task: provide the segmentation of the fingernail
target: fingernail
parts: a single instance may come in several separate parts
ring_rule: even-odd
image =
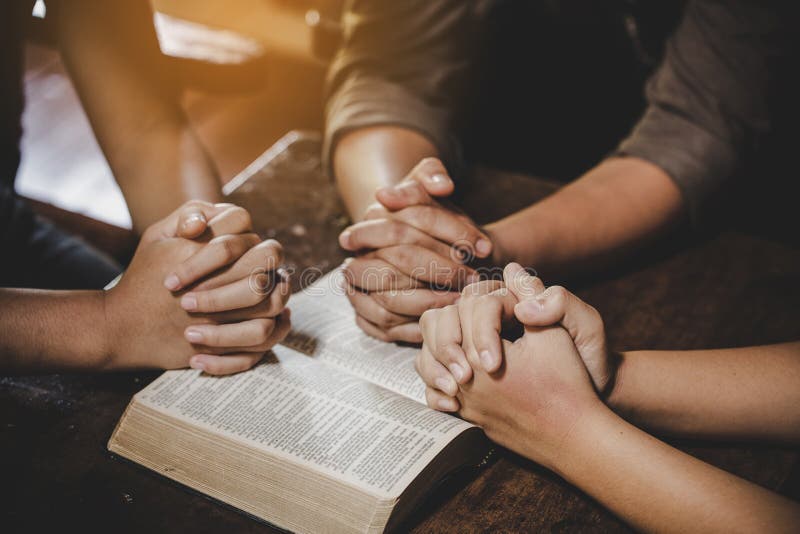
[[[544,309],[546,301],[546,297],[539,295],[530,300],[525,301],[529,310],[534,311],[540,311]]]
[[[340,234],[339,239],[340,245],[343,247],[349,247],[349,240],[351,235],[351,231],[345,230]]]
[[[494,367],[494,359],[491,353],[487,350],[481,351],[479,356],[484,369],[488,371],[490,369]]]
[[[197,309],[198,305],[196,297],[191,294],[185,294],[181,300],[181,304],[182,308],[188,311],[192,311]]]
[[[453,393],[455,388],[453,383],[451,379],[440,377],[435,380],[435,384],[437,388],[446,393]]]
[[[204,362],[200,359],[196,357],[194,357],[190,359],[190,363],[189,364],[190,368],[202,371],[205,371],[205,366]]]
[[[459,364],[453,363],[448,366],[451,373],[455,378],[457,382],[461,383],[463,381],[465,374],[463,368]]]
[[[488,240],[481,238],[476,243],[476,250],[480,255],[485,256],[491,252],[492,248],[492,243]]]
[[[205,223],[207,218],[201,213],[196,213],[191,215],[185,220],[184,224],[184,228],[194,223],[199,222]]]
[[[170,274],[164,281],[164,285],[168,290],[173,291],[177,290],[181,287],[180,279],[174,274]]]
[[[450,179],[446,176],[442,174],[435,174],[431,176],[430,175],[429,181],[433,184],[437,185],[446,184],[450,182]]]
[[[440,410],[447,411],[453,411],[457,409],[454,399],[438,399],[437,405]]]
[[[200,331],[196,330],[186,330],[185,335],[186,339],[191,343],[201,343],[203,340],[203,335]]]

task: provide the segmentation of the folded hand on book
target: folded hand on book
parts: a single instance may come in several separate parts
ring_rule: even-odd
[[[117,286],[108,291],[105,300],[112,360],[114,367],[198,368],[212,374],[227,374],[245,370],[256,364],[267,350],[285,337],[289,329],[289,313],[284,308],[290,294],[288,278],[279,268],[282,261],[282,247],[274,240],[262,241],[252,232],[249,213],[242,208],[231,205],[190,202],[146,231],[127,271]]]
[[[596,310],[559,286],[546,289],[539,279],[529,275],[516,263],[505,268],[503,282],[485,281],[466,287],[458,304],[426,312],[421,319],[423,346],[417,358],[417,369],[427,386],[426,399],[431,407],[444,411],[458,411],[464,418],[481,426],[492,439],[529,457],[547,462],[557,450],[557,444],[568,430],[569,424],[601,400],[598,396],[612,380],[613,366],[607,352],[602,320]],[[502,325],[512,317],[524,326],[524,335],[512,343],[501,338]],[[536,429],[535,439],[529,439],[531,429]]]
[[[347,228],[340,236],[340,245],[357,255],[345,265],[344,275],[350,286],[348,296],[357,313],[357,322],[369,335],[387,341],[421,342],[418,320],[424,311],[453,303],[464,286],[479,279],[477,272],[467,264],[474,258],[487,258],[492,252],[492,243],[488,236],[465,215],[437,201],[435,197],[446,197],[452,193],[454,185],[441,162],[434,158],[427,158],[418,164],[399,185],[380,189],[375,196],[379,202],[369,209],[363,221]]]

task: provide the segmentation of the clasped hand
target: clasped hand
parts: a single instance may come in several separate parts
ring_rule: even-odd
[[[346,262],[343,275],[348,284],[347,295],[356,312],[358,325],[369,334],[381,340],[420,343],[422,339],[418,319],[428,309],[442,307],[456,301],[462,288],[479,279],[478,273],[469,264],[472,259],[490,257],[493,248],[491,238],[465,215],[443,205],[434,197],[446,197],[452,193],[454,185],[441,162],[434,158],[427,158],[418,164],[400,184],[379,190],[376,194],[377,202],[365,213],[365,220],[346,228],[339,237],[340,246],[356,255]]]
[[[614,364],[607,351],[603,323],[597,311],[560,286],[545,288],[540,279],[529,275],[521,266],[511,263],[504,269],[503,281],[484,281],[465,287],[458,303],[425,312],[420,320],[423,344],[415,365],[427,387],[426,396],[429,405],[438,410],[454,412],[484,428],[488,436],[497,442],[546,465],[550,465],[570,430],[584,415],[602,403],[599,396],[613,385]],[[510,321],[518,321],[524,328],[523,336],[512,342],[502,338],[503,325]]]
[[[279,267],[282,261],[282,247],[274,240],[261,241],[252,231],[250,215],[244,208],[231,205],[191,201],[145,232],[129,267],[117,286],[104,293],[109,365],[116,368],[178,368],[190,366],[212,374],[230,374],[248,369],[260,361],[266,351],[287,335],[290,326],[289,309],[284,309],[290,293],[288,277]]]

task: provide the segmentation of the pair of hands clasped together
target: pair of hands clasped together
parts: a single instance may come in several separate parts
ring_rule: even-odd
[[[274,240],[261,241],[252,231],[250,214],[239,206],[193,201],[186,204],[165,219],[151,226],[144,234],[131,264],[119,284],[104,294],[110,346],[107,351],[111,366],[130,368],[152,367],[177,368],[189,366],[213,374],[230,374],[248,369],[260,361],[264,353],[287,335],[290,325],[290,315],[285,306],[290,294],[288,276],[279,267],[282,261],[282,247]]]

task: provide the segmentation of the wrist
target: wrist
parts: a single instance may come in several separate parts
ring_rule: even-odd
[[[504,238],[506,234],[503,232],[502,221],[498,221],[483,226],[482,229],[489,238],[492,244],[492,250],[491,255],[487,259],[493,266],[504,266],[511,261],[515,261],[514,256],[509,249],[509,243],[505,242]]]
[[[625,412],[630,408],[626,406],[625,394],[624,377],[629,366],[630,361],[625,352],[611,353],[609,358],[613,358],[612,371],[611,377],[602,395],[604,401],[609,408],[616,413],[625,416]]]
[[[613,351],[607,351],[607,376],[604,383],[602,385],[598,390],[598,396],[608,405],[613,394],[616,389],[618,380],[618,374],[621,363],[623,359],[622,353]]]
[[[531,424],[526,434],[522,454],[547,468],[559,474],[568,466],[579,449],[585,446],[586,442],[591,440],[590,432],[596,426],[597,422],[607,417],[608,413],[614,414],[593,394],[577,405],[569,406],[570,402],[559,402],[562,406],[561,413],[550,419],[550,424],[546,425],[538,424]]]
[[[600,401],[589,406],[573,423],[551,450],[539,463],[566,480],[573,481],[576,473],[580,473],[590,467],[586,462],[587,458],[592,456],[594,448],[603,438],[607,432],[612,432],[622,422],[621,418]]]
[[[97,298],[98,302],[99,314],[97,337],[97,356],[92,360],[96,362],[97,370],[112,370],[118,368],[118,342],[120,338],[120,332],[117,331],[116,326],[118,322],[114,313],[115,291],[113,287],[112,289],[100,291]]]
[[[526,267],[532,267],[537,270],[546,269],[554,254],[555,249],[551,243],[551,232],[547,231],[544,225],[537,225],[535,206],[524,211],[486,225],[484,229],[492,241],[493,245],[491,260],[496,265],[505,265],[511,262],[517,262]],[[536,231],[522,230],[535,228]]]

